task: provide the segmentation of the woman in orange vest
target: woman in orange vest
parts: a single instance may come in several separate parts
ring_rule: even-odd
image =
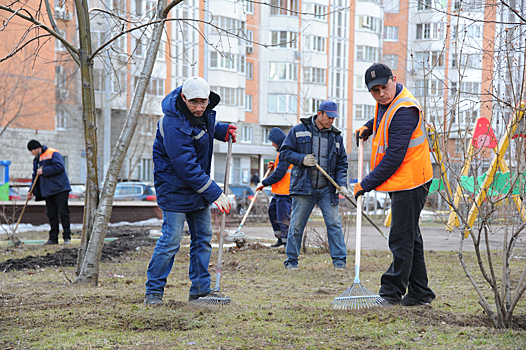
[[[428,143],[425,131],[425,120],[420,105],[406,87],[396,82],[396,78],[389,67],[383,64],[374,63],[365,73],[365,81],[372,96],[377,101],[374,118],[355,131],[357,142],[360,137],[365,140],[372,135],[371,172],[359,183],[355,185],[354,192],[356,198],[373,189],[388,192],[391,198],[392,225],[390,230],[389,247],[393,255],[392,264],[382,276],[379,295],[392,304],[407,306],[430,304],[435,297],[434,292],[429,288],[424,253],[423,242],[419,226],[419,218],[426,201],[433,174]]]
[[[272,192],[273,196],[268,210],[269,216],[277,242],[270,247],[278,247],[286,244],[289,227],[292,201],[289,193],[291,169],[293,165],[280,158],[279,152],[274,162],[269,162],[269,168],[274,168],[274,173],[265,179],[257,185],[257,190],[261,190],[266,186],[272,185]],[[269,134],[268,138],[276,149],[278,151],[286,137],[284,132],[280,128],[276,127]]]

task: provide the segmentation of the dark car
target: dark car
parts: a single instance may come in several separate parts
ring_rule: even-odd
[[[156,201],[156,195],[154,186],[146,183],[136,182],[123,182],[117,184],[114,197],[114,200],[119,201]]]
[[[255,190],[251,187],[247,185],[230,185],[230,190],[234,193],[237,207],[237,213],[240,215],[245,215],[246,211],[250,205],[253,199],[255,194]],[[249,215],[267,215],[267,212],[270,201],[269,197],[265,191],[261,191],[258,195]]]

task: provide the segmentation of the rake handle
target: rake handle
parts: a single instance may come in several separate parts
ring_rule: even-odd
[[[246,220],[255,202],[258,195],[261,190],[256,189],[256,192],[245,214],[241,222],[237,231],[240,231]],[[265,174],[264,177],[265,180],[267,178],[271,170],[270,167]]]
[[[29,199],[29,197],[27,197],[25,204],[19,217],[17,223],[13,232],[13,234],[16,233],[17,227],[18,229],[19,224],[27,206]],[[40,174],[37,174],[29,192],[28,191],[28,195],[32,193]]]
[[[361,212],[362,214],[371,224],[384,238],[388,240],[388,238],[383,232],[366,213],[362,210]],[[320,165],[316,163],[316,166],[319,171],[338,189],[338,192],[340,190],[340,186],[322,169]],[[346,199],[350,201],[354,206],[356,208],[361,208],[361,202],[359,207],[352,197],[345,195]]]
[[[224,211],[221,216],[220,233],[219,242],[218,255],[216,275],[216,281],[214,291],[220,292],[220,283],[222,266],[223,248],[224,240],[224,236],[226,221],[226,214]],[[224,192],[225,194],[228,193],[229,186],[230,168],[231,159],[232,151],[232,137],[229,133],[228,144],[228,149],[227,154],[225,175]]]

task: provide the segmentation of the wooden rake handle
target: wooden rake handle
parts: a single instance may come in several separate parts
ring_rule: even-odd
[[[245,222],[255,202],[258,195],[261,190],[257,190],[256,188],[256,192],[245,214],[241,222],[239,227],[241,228]],[[267,178],[271,170],[270,167],[265,174],[264,177],[265,180]]]
[[[361,211],[362,214],[383,237],[388,240],[388,238],[382,231],[373,221],[362,209]],[[340,186],[323,170],[320,165],[316,163],[316,166],[319,171],[325,176],[326,176],[329,181],[340,191]],[[358,211],[358,207],[354,199],[348,195],[344,195],[354,206]]]
[[[27,206],[29,199],[29,197],[27,197],[25,204],[19,217],[17,223],[13,232],[13,234],[17,232],[16,231],[23,215]],[[40,175],[38,174],[37,174],[34,181],[33,182],[32,186],[27,195],[31,194],[33,191],[37,181]]]

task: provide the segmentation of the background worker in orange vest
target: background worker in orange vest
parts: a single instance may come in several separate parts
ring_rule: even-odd
[[[292,201],[289,191],[291,170],[293,165],[287,162],[280,157],[279,149],[286,137],[285,133],[280,128],[276,127],[270,131],[268,138],[272,143],[278,153],[275,162],[269,162],[269,168],[274,168],[274,173],[265,179],[257,185],[257,190],[261,190],[266,186],[272,185],[272,191],[273,197],[268,210],[269,216],[277,242],[270,247],[278,247],[286,244],[290,221]]]
[[[355,199],[373,189],[388,192],[391,198],[392,225],[390,230],[389,247],[393,255],[392,264],[382,276],[379,295],[392,304],[400,304],[404,307],[431,303],[435,296],[434,292],[429,288],[424,253],[423,242],[419,226],[419,217],[427,199],[429,186],[433,175],[429,149],[425,131],[425,119],[420,105],[406,87],[396,82],[396,78],[389,67],[383,64],[375,63],[366,70],[365,81],[372,96],[377,101],[374,118],[355,131],[357,145],[360,137],[365,140],[372,135],[371,172],[359,183],[354,186]]]
[[[68,203],[69,193],[71,189],[68,177],[65,170],[65,166],[63,157],[56,149],[50,148],[36,140],[30,140],[27,145],[28,149],[34,157],[33,164],[33,171],[32,180],[37,182],[32,193],[28,194],[29,200],[35,196],[35,201],[45,200],[46,204],[46,212],[51,228],[49,232],[49,239],[43,244],[58,244],[59,228],[59,217],[62,224],[63,232],[64,245],[71,245],[70,215]],[[36,181],[37,175],[39,176]]]

